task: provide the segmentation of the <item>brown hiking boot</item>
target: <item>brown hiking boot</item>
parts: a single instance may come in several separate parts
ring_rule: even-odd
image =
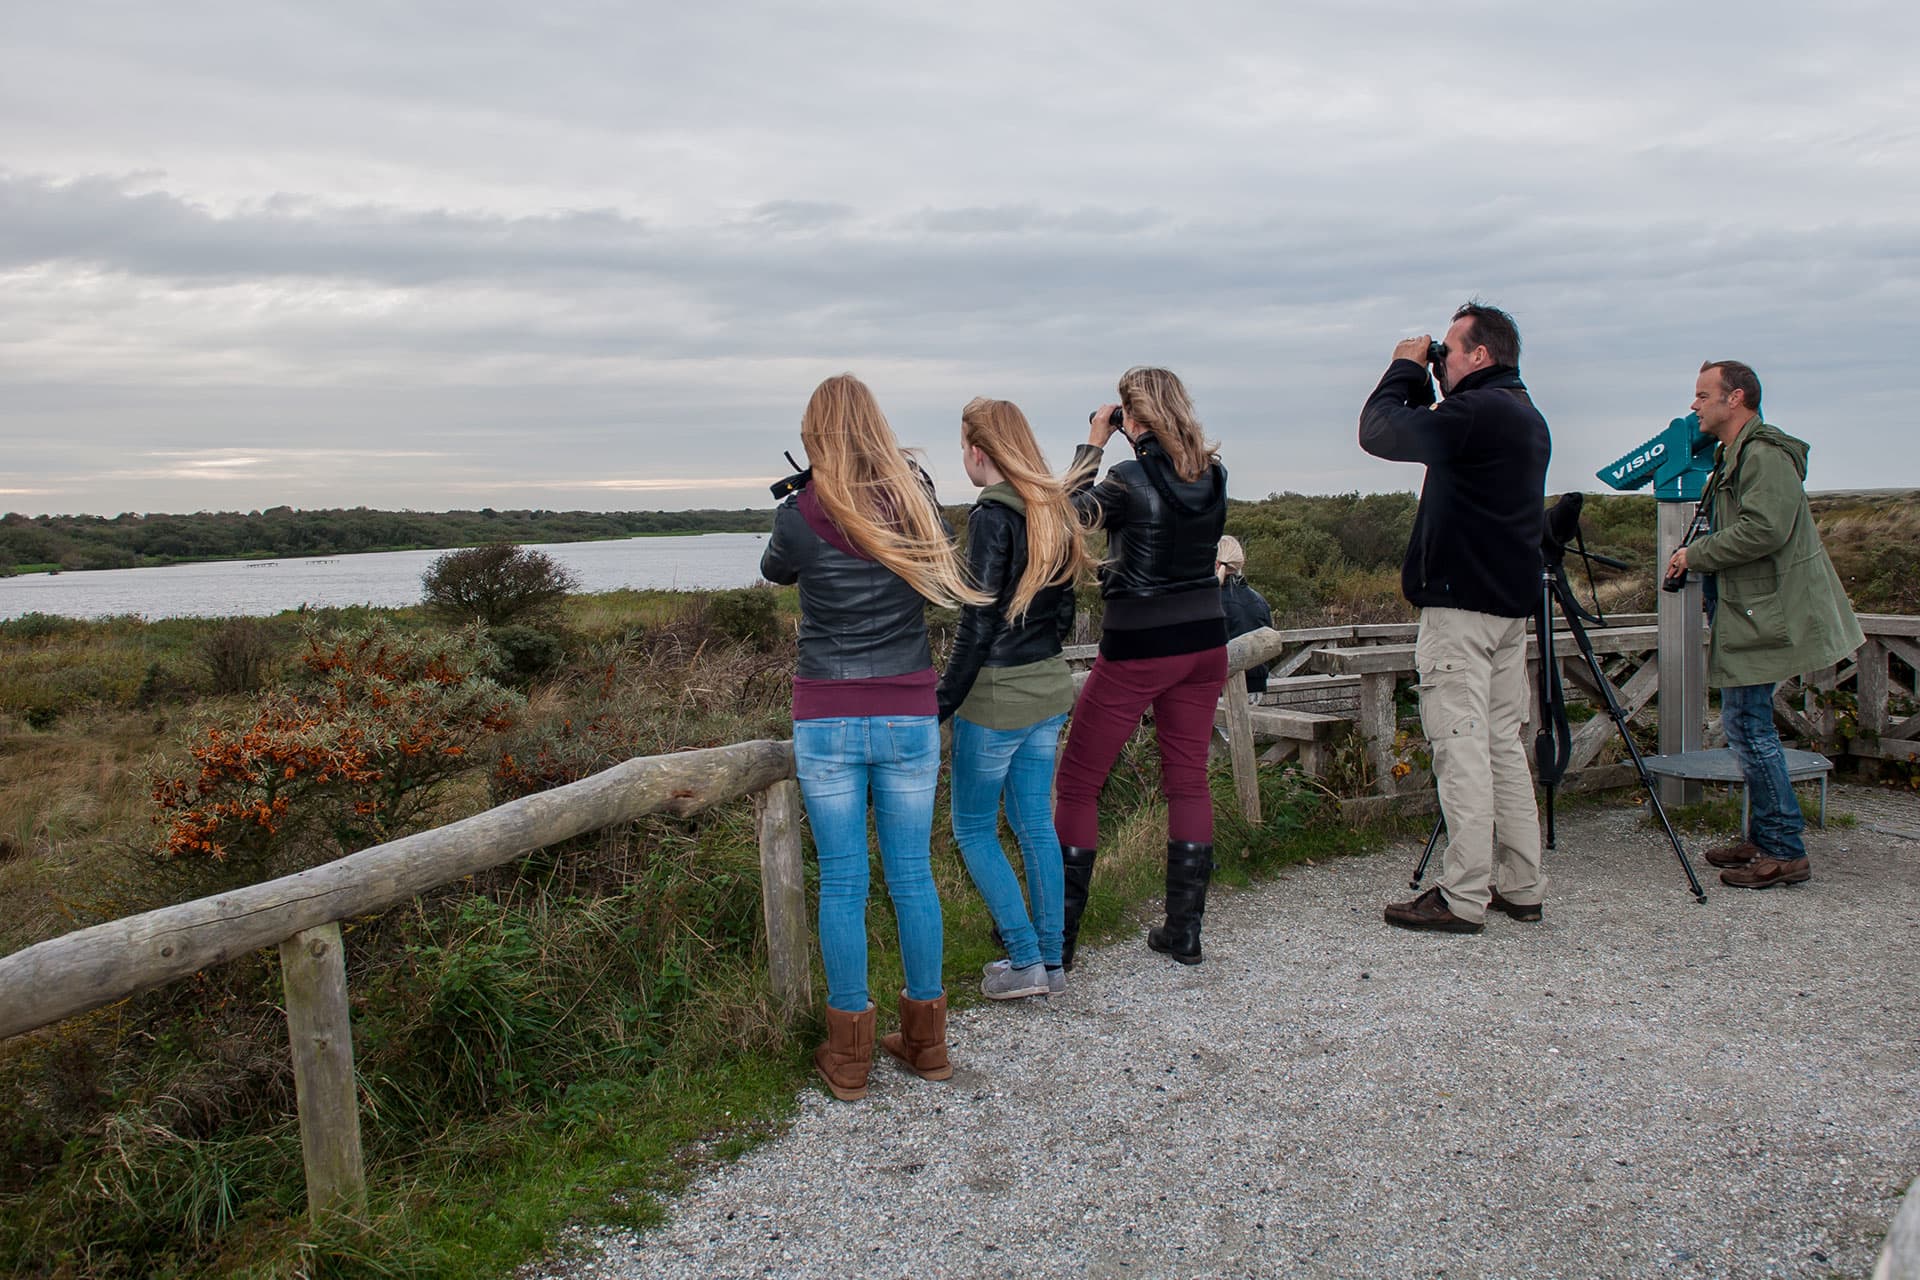
[[[1385,921],[1394,926],[1408,929],[1476,934],[1483,930],[1482,923],[1469,921],[1455,916],[1440,889],[1435,886],[1409,902],[1388,905],[1384,912]]]
[[[814,1060],[817,1071],[837,1098],[844,1101],[860,1100],[866,1096],[868,1079],[873,1056],[876,1006],[870,1001],[863,1013],[850,1013],[827,1007],[826,1014],[828,1038],[815,1051]]]
[[[903,991],[899,998],[900,1029],[881,1038],[881,1046],[906,1068],[924,1079],[945,1080],[953,1075],[946,1038],[947,999],[944,993],[931,1002],[909,999]]]
[[[1747,865],[1723,871],[1720,879],[1728,886],[1758,889],[1764,889],[1779,884],[1793,884],[1807,882],[1811,875],[1809,858],[1782,860],[1763,853]]]
[[[1539,903],[1525,904],[1513,902],[1503,897],[1496,888],[1491,891],[1490,909],[1499,910],[1515,921],[1526,922],[1537,922],[1543,919],[1543,905]]]
[[[1742,840],[1708,849],[1703,856],[1710,865],[1719,868],[1734,868],[1746,866],[1756,858],[1763,856],[1763,851],[1749,840]]]

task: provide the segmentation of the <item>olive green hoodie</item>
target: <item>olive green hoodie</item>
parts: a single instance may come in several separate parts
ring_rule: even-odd
[[[1713,478],[1713,532],[1697,539],[1687,550],[1690,569],[1717,574],[1719,603],[1713,620],[1709,658],[1709,681],[1719,687],[1774,683],[1839,663],[1865,643],[1863,634],[1814,524],[1804,487],[1809,446],[1766,423],[1756,414],[1731,441],[1718,447]]]

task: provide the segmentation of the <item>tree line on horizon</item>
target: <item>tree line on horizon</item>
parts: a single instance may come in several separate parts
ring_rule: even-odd
[[[771,527],[772,509],[608,512],[484,509],[441,512],[382,511],[363,508],[303,510],[282,506],[263,511],[174,514],[0,516],[0,575],[25,568],[51,566],[73,571],[154,566],[201,560],[269,558],[461,547],[499,543],[554,543],[614,539],[638,535],[768,531]]]

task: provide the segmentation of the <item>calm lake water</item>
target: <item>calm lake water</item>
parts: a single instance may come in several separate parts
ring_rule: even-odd
[[[135,614],[147,617],[269,615],[296,608],[361,605],[400,607],[420,602],[422,573],[442,551],[428,550],[250,561],[230,561],[150,568],[24,575],[0,580],[0,620],[35,612],[80,618]],[[735,533],[538,545],[578,577],[581,591],[594,592],[624,588],[701,590],[743,587],[755,583],[766,534]]]

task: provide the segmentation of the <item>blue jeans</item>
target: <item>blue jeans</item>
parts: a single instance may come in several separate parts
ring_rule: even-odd
[[[953,720],[952,828],[965,863],[988,908],[1015,968],[1042,962],[1057,968],[1061,963],[1064,901],[1062,854],[1052,815],[1052,790],[1059,735],[1066,718],[1063,713],[1022,729],[991,730],[958,716]],[[1009,822],[1022,851],[1032,915],[998,836],[998,820],[1003,794]]]
[[[846,1012],[863,1012],[869,1003],[866,913],[869,896],[868,796],[870,790],[883,872],[898,924],[907,996],[930,1001],[942,995],[943,924],[939,900],[930,867],[930,838],[939,760],[939,734],[935,716],[854,717],[799,720],[793,725],[796,767],[820,867],[818,926],[830,1008]]]
[[[1802,837],[1804,822],[1788,773],[1783,748],[1774,723],[1772,703],[1775,684],[1724,687],[1720,690],[1723,729],[1746,778],[1750,807],[1749,830],[1744,836],[1767,854],[1783,861],[1807,857]]]

